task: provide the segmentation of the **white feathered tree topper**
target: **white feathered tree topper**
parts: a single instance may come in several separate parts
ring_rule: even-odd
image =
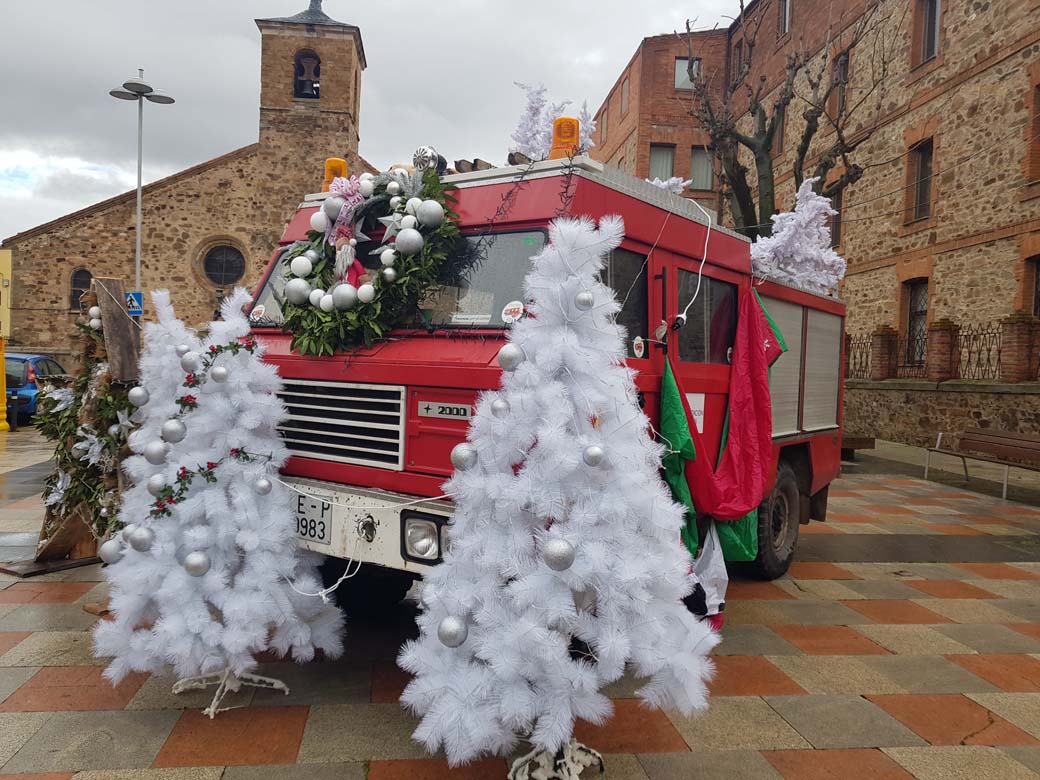
[[[546,97],[547,89],[542,83],[536,86],[516,81],[517,86],[525,92],[526,98],[525,108],[510,138],[515,142],[513,149],[533,160],[539,161],[547,159],[552,145],[552,128],[554,120],[565,115],[567,107],[571,104],[570,100],[549,104]],[[579,146],[586,152],[594,146],[591,136],[595,129],[596,124],[587,106],[587,102],[583,102],[578,117],[580,128]]]
[[[786,282],[805,289],[825,294],[836,289],[846,272],[846,261],[831,246],[831,233],[827,218],[837,214],[832,207],[829,199],[814,192],[813,187],[818,178],[804,180],[796,195],[796,205],[794,211],[776,214],[771,218],[774,224],[771,236],[758,238],[751,248],[753,270],[755,274]]]
[[[624,366],[624,331],[614,320],[620,308],[611,290],[598,281],[606,255],[620,244],[624,229],[620,217],[605,217],[598,228],[588,219],[558,219],[550,225],[550,245],[537,257],[524,285],[530,315],[514,324],[507,336],[525,357],[515,371],[503,373],[501,389],[481,396],[467,438],[477,454],[476,465],[457,471],[445,487],[456,503],[445,560],[426,575],[421,593],[420,637],[404,647],[398,663],[414,675],[401,700],[423,719],[414,736],[432,752],[442,746],[452,765],[513,749],[521,735],[550,754],[569,742],[576,717],[598,724],[611,715],[611,702],[600,690],[623,675],[627,664],[647,682],[638,694],[650,705],[674,707],[687,714],[706,707],[706,682],[712,667],[707,655],[719,639],[680,600],[693,589],[690,555],[679,539],[684,510],[673,502],[658,473],[663,449],[648,434],[649,424],[638,404],[633,372]],[[466,639],[456,648],[441,642],[437,629],[458,617],[466,623]],[[573,563],[562,571],[552,568],[547,550],[562,540],[574,549]],[[588,466],[589,447],[602,448],[602,462]]]

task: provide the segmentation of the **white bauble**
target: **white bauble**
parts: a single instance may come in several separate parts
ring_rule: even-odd
[[[139,552],[147,552],[153,545],[155,538],[155,534],[150,528],[144,527],[137,527],[129,536],[128,541],[129,545],[135,550]]]
[[[189,351],[180,358],[180,365],[183,371],[190,373],[197,371],[200,365],[200,357],[198,353],[191,351]]]
[[[380,255],[380,261],[383,266],[390,267],[394,265],[397,256],[395,250],[389,248],[382,251]]]
[[[374,180],[374,175],[369,172],[362,172],[358,178],[360,182],[369,181]]]
[[[458,471],[465,471],[475,466],[478,460],[478,454],[476,449],[470,442],[462,442],[455,446],[451,451],[450,458],[453,465]]]
[[[422,250],[424,244],[424,240],[420,232],[412,228],[406,228],[399,231],[395,240],[395,246],[397,251],[403,255],[412,255],[416,254]]]
[[[159,497],[164,489],[167,487],[166,481],[162,474],[158,473],[152,475],[147,482],[147,489],[150,494],[155,497]]]
[[[419,221],[424,227],[435,228],[441,225],[445,217],[445,212],[443,206],[438,202],[434,200],[426,200],[416,209],[415,214]]]
[[[148,390],[141,386],[136,386],[128,391],[128,399],[131,404],[137,407],[141,407],[148,403],[150,396]]]
[[[382,277],[386,282],[391,284],[395,282],[397,278],[397,273],[393,267],[387,267],[382,270]]]
[[[173,443],[177,443],[181,441],[185,438],[187,431],[185,424],[179,419],[174,418],[162,423],[160,434],[162,439],[166,442]]]
[[[595,467],[602,463],[605,456],[603,448],[598,445],[593,444],[588,446],[584,449],[582,457],[586,465]]]
[[[438,638],[446,647],[455,648],[460,646],[466,641],[468,634],[468,627],[465,620],[456,616],[450,615],[443,619],[438,626]]]
[[[347,284],[340,284],[333,288],[331,295],[333,300],[334,307],[339,310],[347,310],[353,307],[357,303],[358,297],[357,290],[353,285]]]
[[[402,167],[392,169],[391,173],[399,179],[404,178],[408,178],[411,174],[407,169]]]
[[[166,460],[168,452],[168,446],[164,441],[156,440],[146,444],[143,453],[146,460],[153,465],[162,465]]]
[[[397,209],[400,205],[402,201],[402,196],[395,196],[390,198],[389,202],[390,208]]]
[[[99,549],[99,556],[104,563],[111,565],[119,562],[123,557],[123,543],[114,538],[108,540],[101,545]]]
[[[563,571],[569,568],[573,564],[575,557],[575,547],[568,541],[561,538],[553,538],[546,541],[543,548],[543,559],[548,567],[555,571]]]
[[[254,490],[261,495],[267,495],[273,490],[273,484],[269,478],[265,477],[259,477],[254,483]]]
[[[415,229],[418,224],[417,220],[414,216],[410,215],[405,215],[401,220],[401,228],[406,229]]]
[[[373,196],[375,187],[374,182],[370,179],[368,179],[359,181],[359,192],[361,196],[367,199]]]
[[[328,229],[329,225],[329,221],[323,211],[319,209],[312,214],[310,218],[310,226],[312,230],[322,233],[325,233]]]
[[[123,541],[128,543],[130,537],[137,528],[137,524],[129,523],[122,529],[121,534]]]
[[[394,196],[398,195],[401,190],[401,186],[399,182],[395,181],[390,181],[386,186],[386,191],[389,195]]]
[[[313,265],[310,259],[303,254],[292,259],[290,266],[291,273],[296,277],[305,277],[310,275],[313,270]]]
[[[317,263],[321,256],[317,251],[310,247],[301,254],[308,259],[313,263]]]
[[[594,297],[592,291],[582,291],[577,294],[575,298],[575,305],[579,310],[586,311],[592,309],[594,302]]]
[[[308,300],[311,290],[309,283],[305,279],[299,278],[294,278],[286,283],[284,290],[285,297],[291,304],[299,306]]]
[[[228,379],[229,371],[225,366],[215,366],[209,371],[209,376],[214,382],[223,383]]]
[[[209,571],[211,564],[209,556],[207,553],[200,551],[194,551],[187,554],[184,559],[183,565],[186,572],[192,576],[197,577],[203,576]]]
[[[491,413],[497,418],[502,418],[509,414],[511,408],[509,402],[502,398],[496,398],[491,404]]]
[[[512,343],[507,343],[499,350],[498,357],[498,361],[503,370],[512,371],[516,369],[524,359],[524,355],[520,347]]]
[[[331,222],[335,222],[339,215],[345,204],[345,199],[338,196],[331,196],[326,198],[323,204],[322,210],[327,218]]]
[[[368,303],[374,300],[376,296],[376,292],[373,285],[367,283],[360,286],[357,291],[358,300],[363,303]]]
[[[319,308],[324,312],[331,312],[335,308],[334,299],[331,294],[326,293],[326,294],[322,296],[319,302]]]
[[[99,317],[90,319],[88,324],[91,329],[96,330],[100,330],[102,327],[102,321]]]
[[[100,307],[96,306],[91,306],[88,310],[88,317],[92,319],[101,318],[101,311]]]
[[[412,197],[407,200],[405,208],[406,213],[413,216],[416,215],[418,207],[423,203],[423,199],[416,197]]]
[[[178,358],[182,357],[186,354],[191,350],[190,346],[186,344],[180,344],[175,347],[175,352]]]
[[[316,307],[319,306],[321,300],[325,293],[324,289],[316,288],[309,293],[308,299],[311,305]]]
[[[116,423],[109,426],[107,430],[109,436],[114,439],[118,439],[121,434],[121,426],[117,423]]]

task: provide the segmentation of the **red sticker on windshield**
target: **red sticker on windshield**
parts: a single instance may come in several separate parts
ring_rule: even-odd
[[[518,300],[509,302],[503,309],[501,316],[502,321],[506,324],[510,324],[518,320],[523,316],[525,309],[523,302]]]

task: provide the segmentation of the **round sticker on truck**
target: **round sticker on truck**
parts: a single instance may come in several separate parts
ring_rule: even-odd
[[[645,343],[643,337],[636,337],[633,341],[633,353],[636,358],[642,358],[645,353]]]
[[[503,309],[501,316],[502,321],[506,324],[510,324],[518,320],[523,316],[525,309],[523,302],[518,300],[510,301]]]

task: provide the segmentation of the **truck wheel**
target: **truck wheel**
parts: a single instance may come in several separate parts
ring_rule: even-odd
[[[781,461],[778,468],[776,481],[771,496],[760,505],[758,511],[758,556],[750,567],[752,575],[765,580],[774,580],[787,572],[793,559],[799,533],[801,495],[799,491],[797,478],[791,465],[785,461]]]
[[[363,564],[359,572],[339,585],[333,595],[338,606],[350,615],[361,616],[372,616],[384,614],[389,610],[393,610],[404,598],[417,576],[411,574],[373,565]],[[344,573],[348,564],[346,560],[327,556],[320,569],[325,588],[334,585]],[[352,568],[357,564],[351,563]]]

